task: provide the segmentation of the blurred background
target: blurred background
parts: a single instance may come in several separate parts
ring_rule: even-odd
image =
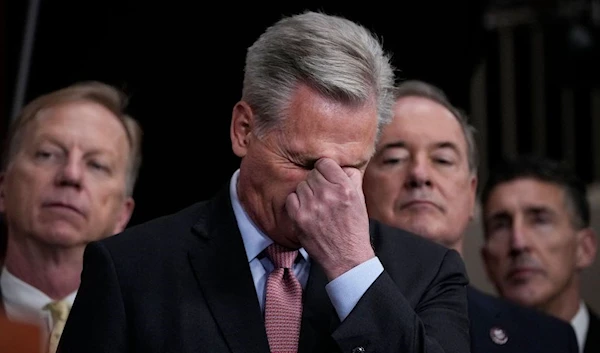
[[[0,132],[3,139],[10,120],[23,105],[36,96],[81,80],[99,80],[122,87],[131,98],[130,113],[140,121],[145,133],[143,148],[144,159],[135,193],[136,207],[130,226],[175,211],[192,203],[209,197],[226,183],[239,162],[231,151],[229,136],[231,109],[240,97],[245,51],[263,30],[282,16],[312,9],[342,15],[366,26],[378,34],[392,56],[400,79],[422,79],[441,87],[455,104],[467,111],[478,131],[478,141],[481,155],[480,178],[485,181],[487,168],[501,157],[525,153],[535,153],[569,161],[592,190],[594,225],[600,234],[600,188],[595,186],[600,179],[600,33],[600,0],[508,0],[406,1],[383,4],[367,3],[328,5],[324,2],[285,2],[266,4],[201,3],[189,1],[152,2],[136,0],[74,1],[10,0],[0,4],[6,26],[0,43],[5,47],[0,75],[5,82],[0,95],[0,107],[3,111]],[[476,218],[469,233],[465,258],[472,281],[487,292],[494,292],[483,274],[479,256],[481,227]],[[597,260],[595,266],[586,273],[584,296],[600,312],[600,265]]]

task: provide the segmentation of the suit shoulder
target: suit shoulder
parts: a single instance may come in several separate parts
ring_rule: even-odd
[[[458,252],[436,243],[426,238],[399,228],[389,226],[373,220],[370,224],[371,241],[375,251],[387,272],[395,279],[396,283],[405,283],[408,287],[415,283],[420,282],[428,284],[435,283],[437,278],[459,276],[461,282],[467,283],[468,279],[464,263]]]
[[[499,297],[481,291],[470,285],[467,287],[468,311],[472,344],[472,352],[488,352],[492,349],[496,350],[497,346],[490,337],[494,330],[503,330],[508,338],[507,351],[530,352],[544,352],[577,353],[577,343],[575,333],[572,327],[569,323],[534,309],[524,307]]]
[[[470,315],[473,316],[484,313],[488,313],[491,315],[501,315],[506,319],[511,321],[520,326],[534,328],[543,332],[554,332],[563,330],[572,331],[571,324],[535,309],[522,306],[502,298],[485,293],[469,285],[468,290],[468,299]]]
[[[101,241],[104,245],[111,248],[125,246],[138,246],[139,244],[158,243],[171,241],[173,237],[184,232],[188,232],[200,216],[201,211],[208,201],[202,201],[193,204],[174,213],[158,217],[139,224],[128,227],[122,232],[102,240]]]
[[[387,249],[393,249],[394,252],[400,251],[404,252],[407,251],[411,252],[426,253],[430,256],[438,256],[443,257],[449,250],[448,248],[423,237],[403,229],[391,226],[375,220],[370,220],[370,231],[373,243],[376,248]]]

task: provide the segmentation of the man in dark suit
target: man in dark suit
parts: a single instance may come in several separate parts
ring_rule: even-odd
[[[595,259],[597,251],[597,237],[590,225],[590,209],[586,186],[567,165],[551,159],[534,156],[524,156],[501,163],[492,171],[482,191],[482,203],[485,238],[482,254],[488,275],[502,297],[525,306],[536,308],[572,324],[582,353],[600,352],[600,321],[597,314],[586,304],[581,296],[581,281],[580,272],[591,265]]]
[[[464,265],[458,253],[411,234],[369,220],[361,188],[362,174],[374,150],[379,128],[390,120],[394,74],[389,58],[374,35],[361,26],[343,18],[312,11],[281,19],[263,33],[247,52],[242,98],[233,108],[230,132],[233,152],[242,159],[228,186],[211,200],[194,205],[179,212],[131,228],[109,240],[97,241],[86,248],[81,286],[59,346],[59,352],[312,352],[469,352]]]
[[[474,132],[465,115],[451,104],[443,92],[433,85],[419,81],[408,81],[398,84],[392,124],[386,126],[378,143],[376,153],[367,166],[363,183],[368,212],[371,217],[390,225],[407,229],[462,253],[464,237],[468,224],[473,215],[477,182],[477,168]],[[551,317],[483,293],[471,285],[467,288],[470,325],[471,351],[475,353],[512,352],[527,353],[576,352],[577,345],[573,331],[568,324]]]

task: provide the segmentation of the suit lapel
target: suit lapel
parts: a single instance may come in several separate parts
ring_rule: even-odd
[[[325,287],[328,281],[321,267],[317,263],[312,262],[308,281],[305,290],[304,304],[300,338],[299,353],[328,352],[336,351],[335,344],[331,337],[331,333],[340,323],[334,308],[326,292]]]
[[[469,307],[469,318],[471,322],[470,326],[471,346],[473,352],[483,352],[490,353],[511,351],[507,346],[494,343],[491,337],[491,330],[494,328],[506,329],[511,327],[507,323],[500,308],[486,304],[486,295],[471,286],[467,286],[467,291]],[[520,344],[509,338],[508,345],[513,346],[514,343]]]
[[[600,351],[600,318],[588,305],[587,307],[589,314],[589,325],[584,347],[584,353],[591,353]]]
[[[201,219],[194,227],[201,241],[201,245],[189,250],[190,262],[207,303],[229,346],[234,353],[269,352],[264,323],[242,240],[231,206],[227,192],[222,192],[215,200],[208,203]]]

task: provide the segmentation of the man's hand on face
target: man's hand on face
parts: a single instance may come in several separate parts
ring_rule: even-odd
[[[324,158],[317,161],[314,168],[308,174],[306,180],[299,183],[295,192],[289,195],[286,201],[286,209],[300,231],[299,240],[303,247],[315,261],[323,267],[327,276],[331,280],[360,264],[374,257],[374,252],[370,243],[369,228],[369,222],[362,187],[362,174],[360,170],[350,167],[341,168],[334,160]]]

